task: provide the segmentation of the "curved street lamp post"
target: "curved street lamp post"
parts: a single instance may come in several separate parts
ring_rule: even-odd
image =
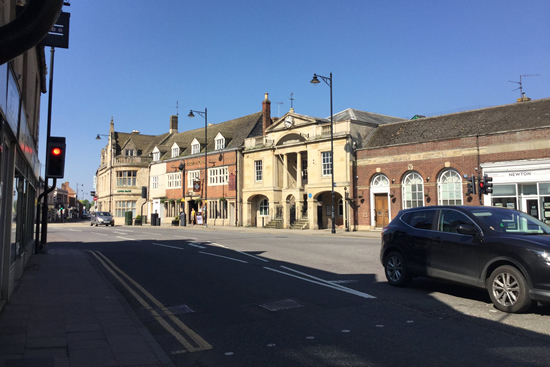
[[[335,185],[334,178],[334,159],[333,136],[333,108],[332,85],[332,71],[329,77],[322,76],[314,73],[314,75],[310,83],[315,84],[320,84],[319,77],[329,86],[330,90],[330,130],[331,152],[331,216],[332,226],[331,233],[336,233],[335,226],[335,209],[334,200],[335,196],[334,189]]]
[[[203,206],[204,226],[207,227],[207,220],[205,211],[207,208],[208,197],[207,196],[208,177],[207,166],[208,162],[207,161],[207,144],[208,146],[207,137],[207,109],[206,107],[204,111],[200,111],[190,110],[188,117],[191,118],[195,117],[194,113],[196,113],[203,117],[205,120],[205,153],[204,151],[205,157],[205,178],[204,183],[205,199],[205,203]]]

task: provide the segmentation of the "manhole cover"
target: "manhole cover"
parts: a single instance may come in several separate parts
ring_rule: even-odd
[[[258,305],[259,306],[270,311],[275,312],[285,310],[299,308],[304,307],[306,306],[294,300],[290,299],[284,299],[286,300],[281,300]]]

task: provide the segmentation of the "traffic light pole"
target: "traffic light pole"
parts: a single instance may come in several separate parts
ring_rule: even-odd
[[[47,126],[47,131],[46,142],[49,142],[51,134],[51,120],[52,110],[53,88],[54,64],[54,60],[55,48],[51,46],[50,55],[50,64],[49,87],[48,103]],[[46,248],[47,238],[47,216],[48,212],[47,197],[47,193],[44,197],[44,202],[42,208],[42,233],[40,241],[40,250],[43,252],[47,252],[47,246]],[[46,191],[48,184],[49,178],[47,175],[47,167],[46,167],[44,179],[45,186],[44,189]],[[51,190],[55,189],[56,185],[56,180],[54,177]],[[38,238],[36,240],[38,243]]]

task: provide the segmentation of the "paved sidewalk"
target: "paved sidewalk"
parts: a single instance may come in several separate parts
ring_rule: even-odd
[[[89,254],[79,250],[50,250],[47,254],[33,255],[10,301],[0,313],[0,367],[61,366],[79,367],[84,366],[173,366],[171,361],[140,321],[126,301],[110,282],[93,267]]]
[[[125,300],[104,275],[100,274],[92,264],[92,257],[86,252],[79,250],[50,250],[45,254],[33,255],[9,302],[0,312],[0,367],[61,366],[77,367],[86,366],[96,367],[105,366],[173,366],[171,361]],[[194,229],[209,231],[224,230],[275,234],[289,233],[312,236],[336,236],[371,238],[380,239],[381,231],[367,231],[347,232],[339,228],[334,235],[330,230],[291,230],[242,227],[218,227],[214,226],[174,227],[164,223],[160,228],[168,230],[183,231]],[[50,223],[50,227],[90,225],[86,222]]]

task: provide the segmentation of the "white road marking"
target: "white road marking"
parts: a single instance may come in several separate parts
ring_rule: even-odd
[[[205,252],[199,251],[199,253],[200,253],[212,256],[223,258],[239,262],[244,263],[248,263],[247,261],[243,261],[243,260],[236,259],[229,257],[213,254]]]
[[[319,281],[314,280],[302,277],[267,267],[264,267],[264,269],[279,273],[285,275],[306,281],[323,286],[337,290],[355,295],[364,298],[377,298],[373,296],[366,293],[361,292],[341,286],[334,285],[323,280]],[[308,276],[310,276],[306,274],[300,273]],[[317,278],[311,277],[317,279]]]
[[[208,242],[209,244],[220,247],[224,248],[228,248],[225,246],[217,243],[209,242]]]
[[[93,234],[104,236],[108,236],[108,234],[101,233],[97,232],[90,232]]]
[[[285,266],[280,266],[283,268],[287,270],[292,271],[301,275],[306,276],[319,281],[341,288],[341,289],[350,290],[350,288],[348,288],[336,283],[332,283],[331,281],[327,281],[323,279],[307,274]]]
[[[167,245],[157,243],[153,243],[153,245],[160,246],[164,247],[171,248],[179,250],[184,250],[184,248],[183,248]]]
[[[78,230],[69,228],[68,230],[71,231],[77,232],[81,232],[81,230]]]
[[[239,253],[244,255],[249,256],[258,260],[265,262],[269,262],[268,260],[252,255],[244,252],[233,250]]]
[[[116,238],[125,239],[123,240],[128,240],[132,241],[141,242],[141,241],[136,239],[123,237],[121,236],[116,236]]]
[[[122,235],[127,234],[127,232],[117,231],[113,231],[115,233],[122,234],[124,234]]]
[[[198,238],[193,238],[188,236],[175,235],[172,237],[186,239],[194,241],[198,240],[196,239]]]
[[[190,246],[196,247],[201,249],[205,249],[207,247],[202,246],[192,243],[186,243]]]

